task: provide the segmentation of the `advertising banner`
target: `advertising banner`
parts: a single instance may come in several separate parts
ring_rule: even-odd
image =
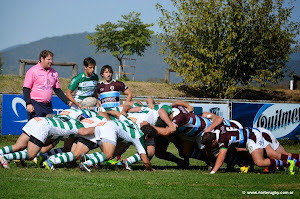
[[[238,103],[234,102],[232,105],[232,119],[239,121],[243,125],[249,127],[255,127],[253,128],[261,127],[269,130],[273,133],[276,138],[281,139],[300,140],[300,104],[271,103]]]
[[[19,135],[22,133],[22,129],[27,122],[26,104],[24,100],[23,95],[11,94],[2,94],[2,113],[1,134],[6,135],[10,134],[15,135]],[[194,108],[194,113],[198,115],[204,112],[211,112],[225,118],[229,118],[228,104],[217,104],[195,103],[190,103]],[[53,110],[54,114],[58,114],[64,109],[70,108],[69,106],[62,102],[57,96],[53,96],[52,100]],[[170,105],[172,103],[161,103]]]
[[[6,135],[10,134],[15,135],[21,135],[23,126],[27,123],[27,117],[26,104],[24,100],[23,95],[7,94],[3,94],[2,97],[2,112],[1,133],[2,135]],[[53,108],[53,112],[56,114],[60,113],[63,109],[66,109],[70,107],[60,100],[57,96],[53,96],[52,101]]]
[[[215,114],[221,117],[223,117],[227,119],[229,119],[230,113],[229,115],[228,104],[217,104],[199,103],[189,103],[190,105],[194,107],[194,113],[197,115],[199,115],[203,113],[204,112],[210,112]],[[167,103],[163,102],[165,103],[160,103],[163,104],[170,105],[173,103]]]

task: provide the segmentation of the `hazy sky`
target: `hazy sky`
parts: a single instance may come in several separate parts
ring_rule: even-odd
[[[48,37],[59,36],[69,34],[87,32],[93,32],[97,24],[102,24],[108,21],[115,22],[122,19],[120,15],[127,15],[129,12],[134,11],[141,13],[141,20],[145,23],[153,23],[156,25],[151,29],[156,32],[160,32],[160,28],[157,24],[157,21],[161,15],[155,8],[156,3],[159,3],[169,10],[174,10],[172,3],[168,0],[47,0],[0,0],[0,50],[19,44],[24,44],[39,40]],[[293,16],[293,20],[300,21],[300,0],[296,0]]]

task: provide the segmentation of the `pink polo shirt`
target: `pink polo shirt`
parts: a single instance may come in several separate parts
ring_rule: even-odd
[[[26,73],[24,81],[23,87],[30,88],[31,90],[30,94],[30,98],[36,101],[44,103],[48,103],[51,102],[53,92],[53,88],[60,88],[58,73],[52,68],[48,68],[50,69],[46,70],[38,63],[39,64],[35,65],[29,69]]]

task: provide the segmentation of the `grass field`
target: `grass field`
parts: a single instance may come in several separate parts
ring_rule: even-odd
[[[27,167],[19,168],[13,163],[10,163],[10,169],[6,169],[0,168],[0,197],[5,199],[8,198],[187,198],[250,198],[290,198],[300,198],[300,171],[298,167],[294,176],[289,175],[284,171],[278,171],[274,174],[264,174],[261,168],[256,168],[255,172],[244,174],[240,174],[237,166],[235,172],[226,173],[222,170],[214,175],[209,175],[204,163],[196,160],[191,160],[191,168],[186,170],[178,169],[175,164],[158,159],[155,156],[151,161],[156,172],[145,172],[141,163],[137,164],[133,166],[133,171],[127,171],[114,166],[108,167],[103,166],[99,169],[95,169],[90,173],[81,172],[78,167],[72,168],[61,167],[54,171],[50,171],[43,168],[36,168],[31,161],[27,161]],[[15,143],[17,136],[0,136],[0,147]],[[300,153],[300,143],[284,143],[284,146],[289,152]],[[132,146],[128,151],[121,156],[124,158],[131,155],[136,152]],[[170,145],[168,150],[178,155],[173,145]],[[62,146],[61,142],[58,147]]]

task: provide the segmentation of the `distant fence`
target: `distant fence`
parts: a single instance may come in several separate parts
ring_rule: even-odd
[[[35,65],[40,61],[36,60],[25,59],[21,59],[19,60],[20,64],[19,73],[20,76],[25,75],[25,65]],[[76,76],[78,73],[78,65],[74,62],[53,62],[52,65],[59,66],[71,66],[73,67],[72,72],[72,77]]]

